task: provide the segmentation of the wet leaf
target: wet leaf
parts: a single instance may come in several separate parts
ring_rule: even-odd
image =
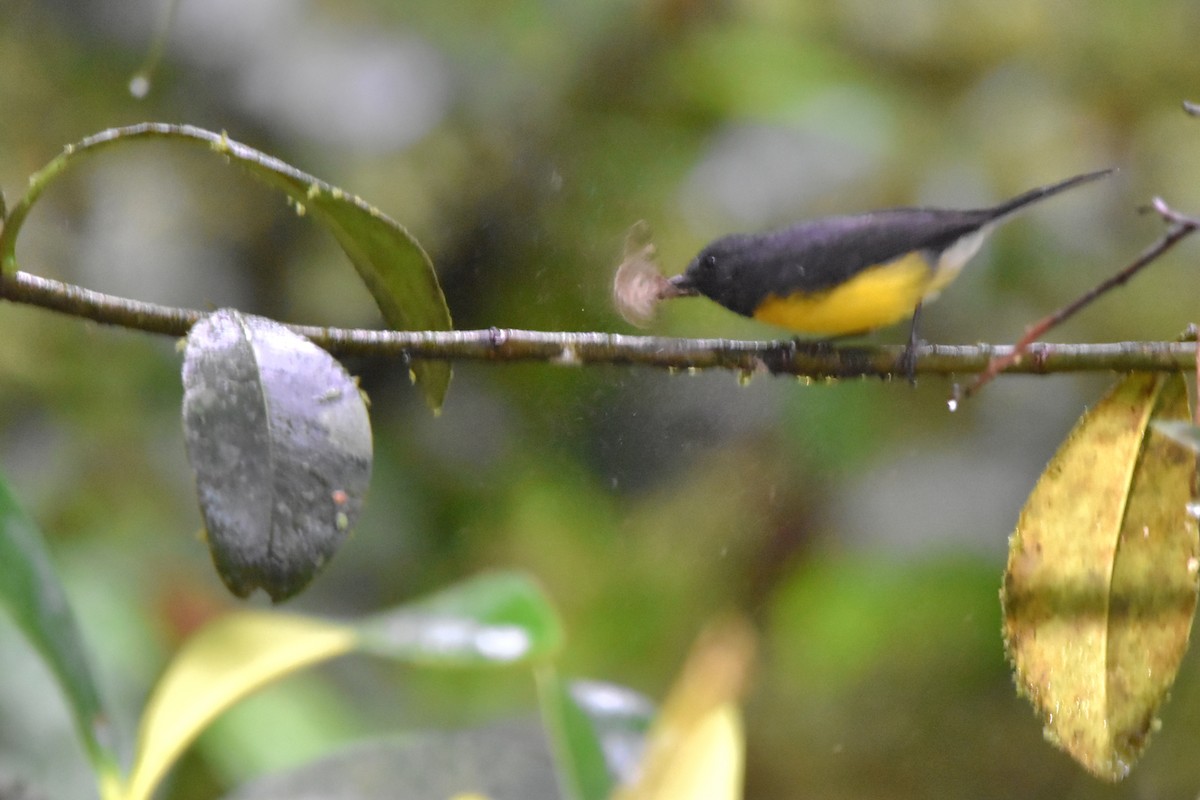
[[[78,160],[107,148],[140,139],[166,139],[203,147],[222,155],[255,178],[287,194],[297,213],[308,215],[331,232],[354,265],[389,326],[402,330],[451,330],[451,317],[430,258],[406,229],[372,205],[282,161],[221,134],[188,125],[145,123],[106,130],[68,147],[30,179],[28,192],[15,204],[0,233],[0,272],[11,275],[16,269],[15,248],[17,235],[31,208],[46,187]],[[441,407],[452,373],[448,362],[421,361],[412,364],[412,371],[430,407],[436,411]]]
[[[184,396],[183,413],[188,456],[197,476],[197,486],[210,549],[219,574],[233,593],[244,598],[260,586],[277,602],[300,592],[336,551],[357,519],[370,478],[372,451],[369,419],[356,384],[329,354],[274,321],[222,309],[197,323],[188,336],[183,369]]]
[[[1187,420],[1186,386],[1180,375],[1133,374],[1121,382],[1079,422],[1046,469],[1025,506],[1012,539],[1002,595],[1006,644],[1018,684],[1045,720],[1047,737],[1098,777],[1117,781],[1127,774],[1157,724],[1155,715],[1170,688],[1186,648],[1196,604],[1198,553],[1196,520],[1188,512],[1196,456],[1149,426],[1150,420]]]
[[[6,607],[21,631],[38,652],[59,683],[87,752],[100,780],[102,796],[109,797],[108,786],[116,781],[118,770],[112,747],[108,715],[102,703],[78,624],[40,533],[30,519],[21,511],[4,481],[0,479],[0,605]]]
[[[548,599],[532,581],[518,573],[496,573],[475,578],[410,605],[367,618],[358,626],[363,650],[433,666],[479,666],[537,661],[556,654],[561,647],[563,636],[559,620]]]
[[[568,683],[566,687],[573,706],[585,717],[598,738],[609,774],[620,782],[632,781],[643,753],[646,738],[657,711],[653,703],[646,697],[628,688],[604,682],[576,680]]]
[[[142,719],[136,759],[124,800],[143,800],[149,796],[175,760],[212,720],[243,697],[274,680],[309,665],[349,652],[357,642],[353,628],[315,619],[262,612],[240,612],[217,620],[190,639],[179,651],[156,686]]]
[[[614,796],[615,800],[734,800],[742,797],[742,776],[744,761],[744,736],[738,702],[747,680],[754,649],[754,637],[747,623],[739,620],[730,620],[710,628],[698,640],[652,728],[635,781],[622,787]]]

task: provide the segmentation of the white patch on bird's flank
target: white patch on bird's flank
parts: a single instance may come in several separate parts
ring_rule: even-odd
[[[962,237],[939,254],[933,278],[926,290],[925,297],[930,299],[951,283],[959,274],[968,262],[979,250],[993,226],[988,224]]]

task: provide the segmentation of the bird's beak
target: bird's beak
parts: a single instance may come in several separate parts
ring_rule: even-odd
[[[692,284],[690,279],[685,272],[668,279],[662,284],[660,291],[660,299],[670,299],[680,297],[687,297],[698,296],[699,292]]]

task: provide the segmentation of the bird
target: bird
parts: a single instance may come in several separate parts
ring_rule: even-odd
[[[1030,206],[1065,191],[1112,174],[1111,168],[1078,175],[1027,191],[993,207],[969,210],[934,208],[895,208],[854,215],[824,217],[805,221],[769,233],[725,235],[705,246],[682,273],[668,280],[670,294],[678,296],[702,295],[737,313],[795,332],[831,336],[859,334],[890,325],[916,313],[922,304],[932,300],[956,278],[994,228]]]
[[[653,246],[638,247],[632,235],[614,289],[619,311],[635,325],[647,321],[658,301],[679,297],[703,296],[734,312],[796,333],[817,335],[825,340],[864,333],[912,318],[907,359],[917,344],[917,324],[922,306],[931,301],[957,277],[994,228],[1034,204],[1114,173],[1112,168],[1085,173],[1026,191],[995,206],[977,209],[902,207],[857,214],[816,218],[766,233],[738,233],[722,236],[704,247],[680,274],[665,279],[651,264]]]

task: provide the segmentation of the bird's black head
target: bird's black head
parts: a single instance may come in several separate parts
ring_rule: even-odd
[[[755,237],[736,234],[718,239],[707,246],[693,259],[683,274],[670,279],[670,283],[682,294],[700,294],[736,312],[746,315],[751,315],[757,298],[746,296],[743,271]]]

